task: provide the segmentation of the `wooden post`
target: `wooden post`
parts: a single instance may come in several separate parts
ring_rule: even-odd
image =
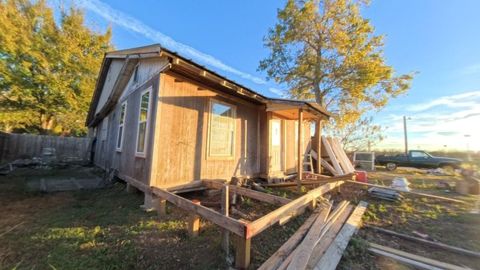
[[[310,202],[309,207],[310,210],[314,210],[316,208],[317,204],[317,199],[315,198]]]
[[[229,215],[229,186],[228,184],[223,186],[222,190],[222,194],[221,207],[222,214],[228,217]],[[222,233],[223,235],[222,243],[226,256],[226,257],[228,261],[229,253],[229,231],[224,229]]]
[[[297,187],[300,192],[301,188],[301,181],[303,173],[303,110],[299,108],[298,117],[298,145],[297,149],[298,151],[297,156],[298,154],[297,165]]]
[[[161,218],[161,216],[165,216],[167,213],[166,209],[167,201],[165,199],[158,197],[155,202],[154,205],[155,203],[154,207],[156,208],[157,213]]]
[[[238,269],[247,269],[250,263],[251,240],[251,238],[247,239],[243,237],[237,236],[236,237],[236,246],[235,263],[235,267]]]
[[[192,236],[198,236],[200,227],[200,217],[195,213],[191,213],[189,218],[188,225],[189,234]],[[200,201],[198,200],[192,200],[192,203],[200,205]]]
[[[272,126],[271,122],[272,118],[272,112],[267,112],[267,122],[268,136],[267,140],[268,140],[266,145],[267,145],[267,169],[267,179],[268,183],[271,183],[271,171],[272,163],[271,165],[272,159],[272,149],[271,151],[272,145],[271,147],[272,141]]]
[[[316,121],[316,132],[317,138],[316,136],[317,142],[317,149],[315,149],[317,153],[317,173],[320,174],[322,173],[321,158],[321,146],[322,142],[321,138],[322,134],[321,135],[322,125],[322,119],[321,121],[320,119]]]

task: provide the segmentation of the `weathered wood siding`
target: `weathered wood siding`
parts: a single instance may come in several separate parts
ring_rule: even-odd
[[[54,148],[56,153],[57,159],[62,160],[74,160],[89,161],[92,139],[84,137],[70,137],[50,136],[26,134],[0,133],[0,162],[7,162],[22,158],[26,158],[41,157],[43,148]]]
[[[152,182],[161,188],[190,182],[195,180],[220,178],[229,180],[233,176],[248,176],[260,173],[258,129],[258,122],[264,108],[236,98],[218,94],[182,77],[170,73],[161,75],[160,96],[156,127],[156,160],[153,165]],[[233,159],[212,159],[207,157],[209,110],[209,102],[211,98],[236,106],[236,116],[235,147]]]
[[[159,80],[159,73],[166,63],[165,59],[156,58],[158,59],[148,59],[140,61],[138,71],[138,78],[137,82],[133,82],[133,74],[114,109],[108,116],[108,120],[102,120],[96,127],[96,143],[95,164],[100,167],[106,169],[115,169],[121,178],[131,178],[149,184],[150,176],[150,169],[154,136],[156,108],[158,94]],[[141,93],[149,87],[153,88],[150,95],[150,113],[147,133],[146,152],[145,157],[135,156],[136,148],[140,102]],[[124,126],[123,143],[121,151],[116,151],[116,145],[120,120],[121,104],[126,101],[127,104],[126,114]],[[102,140],[102,126],[104,121],[108,121],[108,132],[105,140]]]
[[[109,68],[101,94],[96,108],[95,113],[98,113],[100,110],[104,105],[111,93],[116,80],[122,68],[124,61],[123,59],[115,59],[111,61],[110,68]]]

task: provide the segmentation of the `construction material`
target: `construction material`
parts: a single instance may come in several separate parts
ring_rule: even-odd
[[[2,237],[15,229],[23,224],[25,222],[21,222],[17,224],[8,229],[4,232],[0,234],[0,237]]]
[[[325,253],[320,259],[318,263],[316,264],[314,269],[323,270],[334,270],[337,266],[348,243],[352,235],[357,231],[360,226],[362,217],[366,209],[368,204],[362,200],[352,213],[338,234],[335,239],[325,252]]]
[[[257,269],[262,270],[277,269],[280,265],[296,247],[302,240],[312,225],[318,217],[320,213],[316,212],[311,215],[301,226],[282,246],[266,261]]]
[[[247,228],[246,237],[250,238],[256,235],[264,230],[268,228],[272,225],[289,216],[296,215],[299,209],[307,206],[311,201],[337,187],[343,184],[343,181],[339,181],[332,183],[328,183],[310,191],[304,195],[279,208],[260,218],[248,224],[247,223]]]
[[[405,260],[402,260],[402,258],[408,259],[410,263],[412,261],[421,263],[431,267],[437,267],[435,268],[422,268],[425,269],[436,269],[459,270],[465,270],[469,268],[466,268],[442,262],[428,258],[409,253],[403,251],[373,243],[369,243],[370,246],[369,251],[376,254],[385,256],[407,264],[409,263]],[[394,256],[390,256],[393,254]],[[419,267],[421,266],[416,266]]]
[[[366,227],[374,230],[378,232],[384,233],[390,235],[400,238],[416,242],[423,244],[440,249],[441,249],[452,252],[462,255],[480,258],[480,252],[477,252],[457,247],[448,245],[440,242],[436,242],[404,234],[396,232],[382,228],[377,227],[368,225],[369,226],[364,226]]]
[[[442,270],[442,268],[440,268],[433,266],[420,262],[407,258],[403,257],[387,252],[373,248],[369,248],[368,250],[374,255],[383,256],[394,260],[405,265],[408,265],[414,267],[415,269],[428,270]]]
[[[346,180],[346,182],[354,184],[380,188],[390,190],[396,191],[408,194],[435,199],[436,199],[453,202],[467,204],[467,202],[460,200],[439,196],[423,193],[416,192],[410,191],[405,191],[399,190],[385,186],[378,185],[353,181]]]
[[[227,217],[229,216],[229,210],[230,206],[229,199],[229,185],[224,185],[223,190],[222,188],[221,208],[222,214]],[[229,231],[224,229],[222,233],[222,242],[223,248],[225,252],[227,260],[228,260],[229,256]]]
[[[370,196],[386,200],[391,201],[398,201],[402,199],[403,198],[397,191],[386,189],[379,188],[375,187],[372,187],[368,189],[368,192]]]
[[[344,173],[341,167],[329,142],[326,137],[322,136],[322,142],[327,153],[333,166],[335,172],[339,175],[343,175]]]

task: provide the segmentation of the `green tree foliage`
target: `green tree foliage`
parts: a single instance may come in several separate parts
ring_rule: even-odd
[[[336,114],[335,121],[338,128],[343,128],[346,124],[357,122],[365,111],[384,107],[390,98],[395,97],[407,91],[413,74],[395,76],[393,68],[385,63],[382,51],[383,45],[383,37],[374,34],[374,29],[368,20],[361,16],[360,9],[365,2],[350,0],[288,0],[285,7],[277,12],[278,21],[265,38],[265,46],[270,49],[270,55],[260,62],[259,69],[267,72],[268,78],[274,80],[278,83],[287,85],[289,89],[289,95],[294,98],[314,100]]]
[[[84,123],[102,59],[104,53],[111,48],[111,32],[109,28],[103,33],[98,33],[85,26],[83,13],[74,7],[66,11],[62,10],[58,20],[56,22],[52,8],[47,5],[44,0],[35,1],[29,0],[5,0],[0,2],[0,128],[10,131],[15,130],[43,133],[56,133],[78,135],[85,134]]]

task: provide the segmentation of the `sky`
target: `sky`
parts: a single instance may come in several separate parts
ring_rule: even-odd
[[[387,64],[392,65],[398,74],[417,72],[408,93],[391,101],[383,110],[373,113],[374,121],[386,128],[386,139],[375,148],[403,149],[403,116],[407,117],[408,140],[410,149],[438,150],[471,150],[480,151],[480,55],[479,51],[480,37],[480,1],[474,0],[451,1],[443,0],[372,0],[370,5],[362,10],[362,14],[372,22],[376,34],[385,36],[384,52]],[[285,1],[262,0],[222,1],[168,1],[146,0],[138,1],[116,0],[74,0],[75,4],[85,10],[88,25],[99,31],[111,25],[113,32],[113,44],[118,49],[122,49],[158,43],[266,96],[277,97],[284,95],[286,88],[266,79],[267,75],[257,70],[259,61],[267,57],[269,52],[263,45],[263,37],[276,21],[277,9],[282,8]]]

